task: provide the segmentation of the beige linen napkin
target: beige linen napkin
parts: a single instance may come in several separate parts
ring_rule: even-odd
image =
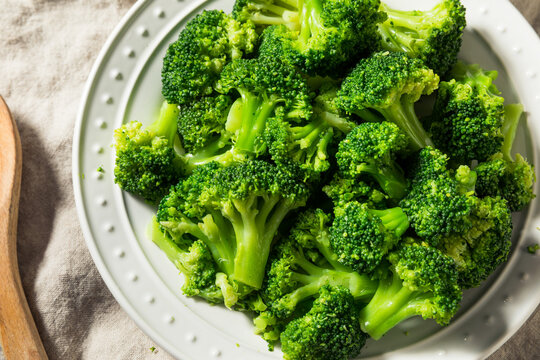
[[[10,106],[21,133],[24,159],[19,224],[18,254],[24,289],[46,349],[51,359],[171,359],[164,351],[157,349],[157,353],[150,350],[155,345],[122,310],[106,288],[91,259],[80,231],[72,193],[71,170],[71,154],[73,127],[83,88],[92,64],[110,32],[133,3],[133,0],[96,0],[92,1],[44,0],[0,0],[0,91]],[[540,358],[540,313],[537,313],[519,332],[490,359],[525,359]],[[531,21],[540,29],[540,3],[536,0],[515,0]]]

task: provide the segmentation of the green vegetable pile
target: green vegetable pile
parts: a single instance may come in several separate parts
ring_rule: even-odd
[[[270,349],[280,341],[285,359],[351,359],[359,354],[367,338],[378,339],[405,319],[418,315],[446,326],[458,310],[463,291],[481,284],[510,254],[512,227],[511,213],[522,210],[533,200],[534,170],[524,157],[511,151],[523,107],[518,104],[506,105],[494,83],[498,73],[457,61],[465,25],[465,10],[459,0],[445,0],[429,11],[398,11],[377,0],[237,0],[231,15],[218,10],[204,11],[190,21],[164,55],[162,73],[162,91],[165,101],[155,121],[146,127],[135,120],[115,130],[114,145],[116,152],[115,182],[124,190],[159,206],[149,228],[150,236],[184,276],[183,294],[254,314],[255,331],[268,341]],[[419,116],[414,107],[432,93],[435,100],[430,116]]]

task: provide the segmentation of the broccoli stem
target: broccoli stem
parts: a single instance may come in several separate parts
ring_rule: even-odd
[[[177,135],[177,120],[179,112],[178,106],[173,104],[168,104],[165,100],[161,106],[159,116],[157,120],[147,127],[147,130],[154,133],[155,137],[163,137],[167,139],[171,147],[173,147],[175,138]]]
[[[322,2],[319,0],[304,0],[304,2],[300,14],[300,32],[298,38],[299,42],[306,47],[310,38],[316,36],[320,33],[321,29],[325,27],[324,26],[320,17],[322,10]]]
[[[387,108],[382,109],[378,109],[387,120],[393,122],[401,128],[409,137],[411,141],[411,145],[415,151],[428,146],[434,146],[430,138],[424,129],[416,114],[414,107],[414,102],[409,101],[406,95],[402,97],[401,102],[397,102]]]
[[[296,254],[296,263],[308,274],[302,274],[294,272],[291,279],[304,285],[286,296],[283,301],[288,304],[294,309],[298,303],[306,298],[317,294],[320,288],[325,285],[340,286],[348,288],[355,299],[363,301],[369,300],[374,293],[376,288],[376,281],[371,280],[368,276],[349,270],[342,271],[323,268],[317,266],[306,260],[302,254]]]
[[[390,209],[382,210],[378,210],[370,209],[369,212],[374,215],[380,218],[384,227],[395,232],[396,237],[401,237],[409,227],[409,221],[407,216],[400,207],[396,207]]]
[[[399,323],[404,320],[418,314],[417,302],[421,302],[426,299],[429,295],[421,292],[412,291],[403,285],[401,279],[395,275],[389,278],[381,279],[375,294],[367,306],[360,311],[360,319],[362,330],[376,340],[380,339],[383,335]]]
[[[350,123],[341,117],[333,113],[326,111],[324,111],[320,113],[319,112],[318,117],[327,123],[328,125],[341,131],[342,133],[347,134],[351,131],[353,127],[352,127],[351,123]]]
[[[245,91],[240,91],[242,102],[241,110],[237,106],[233,106],[231,110],[236,113],[240,111],[242,119],[237,140],[235,146],[238,150],[250,153],[257,153],[257,142],[264,130],[267,120],[270,116],[275,108],[279,100],[271,97],[269,98],[265,96],[257,96]]]
[[[404,197],[407,189],[407,182],[402,173],[402,172],[390,164],[390,166],[379,165],[379,164],[362,163],[357,170],[359,173],[364,172],[371,175],[379,184],[385,193],[386,192],[392,199],[400,199]]]
[[[504,160],[513,162],[512,149],[520,119],[522,115],[523,111],[523,104],[511,104],[504,107],[504,120],[502,130],[504,138],[501,150]]]
[[[266,264],[269,254],[272,241],[276,232],[284,217],[291,210],[291,205],[286,201],[282,200],[276,195],[266,197],[252,196],[244,200],[232,200],[235,216],[232,216],[228,212],[226,216],[230,218],[237,240],[237,252],[234,261],[234,279],[245,284],[257,289],[261,287],[263,279]]]
[[[151,221],[147,228],[147,236],[165,253],[167,257],[179,270],[183,269],[181,262],[181,256],[182,252],[178,246],[174,242],[174,241],[161,231],[160,226],[155,216],[154,216]]]

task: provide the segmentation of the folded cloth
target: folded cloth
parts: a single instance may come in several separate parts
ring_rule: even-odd
[[[95,0],[91,1],[45,0],[3,0],[0,15],[0,92],[8,103],[20,130],[23,148],[23,175],[19,222],[18,254],[23,285],[35,320],[49,357],[55,359],[172,359],[166,352],[159,349],[135,324],[119,306],[106,287],[96,269],[83,240],[74,204],[71,179],[71,154],[73,127],[84,85],[91,67],[111,30],[134,2],[133,0]],[[540,358],[540,351],[537,342],[540,337],[540,315],[538,311],[517,334],[492,356],[491,360],[505,359]],[[514,0],[534,25],[540,30],[540,1]]]

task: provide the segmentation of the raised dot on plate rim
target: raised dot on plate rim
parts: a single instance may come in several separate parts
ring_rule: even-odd
[[[152,295],[148,295],[145,297],[145,301],[150,304],[156,303],[155,302],[155,297]]]
[[[500,33],[505,33],[507,29],[505,26],[498,26],[497,29]]]
[[[533,71],[527,71],[526,74],[526,76],[530,78],[534,78],[536,77],[536,73]]]
[[[125,251],[121,249],[116,249],[115,251],[115,255],[120,258],[123,258],[125,255]]]
[[[175,320],[174,316],[170,315],[167,315],[164,317],[164,321],[170,324],[174,323]]]
[[[102,180],[103,178],[103,173],[99,172],[96,171],[94,175],[94,178],[98,180]]]
[[[154,11],[154,15],[159,18],[164,18],[165,16],[165,12],[160,8],[156,8]]]
[[[129,280],[133,281],[131,282],[136,282],[138,279],[138,275],[134,273],[129,273],[128,276]]]
[[[109,232],[113,232],[115,229],[114,225],[110,224],[106,224],[105,226],[105,230]]]
[[[439,356],[443,356],[447,354],[447,351],[445,349],[441,349],[437,351],[437,355]]]
[[[149,31],[143,26],[139,26],[141,27],[138,27],[137,31],[140,36],[147,37],[149,35]]]
[[[124,54],[126,57],[130,57],[131,58],[135,56],[135,51],[132,49],[128,47],[127,46],[124,50]]]
[[[520,47],[515,47],[511,50],[515,51],[513,52],[518,54],[522,52],[522,48]]]
[[[110,77],[113,79],[118,80],[122,80],[123,78],[123,76],[121,72],[117,69],[114,69],[110,71]]]
[[[198,338],[194,335],[196,334],[191,333],[187,333],[185,336],[185,340],[188,342],[195,342],[197,339]]]
[[[483,7],[480,7],[479,10],[481,14],[487,14],[488,11],[487,8]]]
[[[212,357],[217,357],[221,356],[221,351],[218,349],[211,349],[210,353]]]
[[[107,123],[101,118],[97,118],[99,119],[96,119],[95,123],[96,127],[101,128],[103,129],[107,127]]]
[[[491,324],[495,321],[495,317],[492,315],[486,315],[484,318],[484,323],[487,324]]]
[[[103,94],[101,98],[102,102],[108,104],[112,104],[114,101],[111,95],[107,94]]]
[[[529,274],[525,272],[521,272],[519,276],[520,280],[523,281],[527,281],[529,278]]]

